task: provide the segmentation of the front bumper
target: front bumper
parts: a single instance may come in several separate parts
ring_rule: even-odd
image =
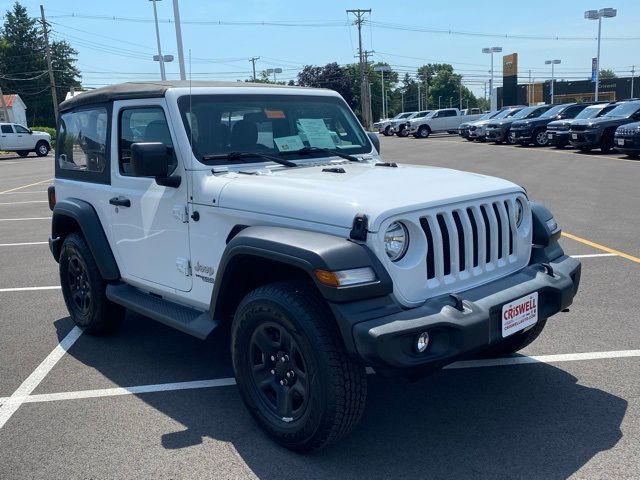
[[[532,131],[530,130],[511,130],[510,135],[511,140],[515,143],[527,141],[531,141],[532,139]]]
[[[601,131],[586,131],[578,132],[570,131],[570,141],[571,145],[578,147],[594,147],[599,146],[602,135]]]
[[[552,273],[541,263],[534,263],[515,273],[503,278],[458,294],[463,303],[463,311],[456,309],[454,299],[448,295],[428,300],[424,305],[413,309],[399,311],[377,318],[353,324],[352,333],[357,356],[367,364],[383,371],[417,371],[439,368],[473,352],[482,350],[502,340],[502,306],[534,292],[538,292],[538,321],[546,319],[569,306],[577,292],[580,279],[581,265],[576,259],[563,255],[547,263],[551,267]],[[416,336],[425,331],[429,332],[430,340],[428,350],[419,354],[414,347]]]
[[[504,131],[500,129],[486,129],[485,132],[486,139],[489,141],[504,141]]]
[[[563,146],[569,144],[570,138],[570,131],[551,131],[547,130],[547,136],[549,144],[554,146],[558,146],[562,145]]]
[[[618,151],[624,153],[628,153],[635,154],[640,153],[640,136],[626,137],[616,136],[614,138],[614,145]]]

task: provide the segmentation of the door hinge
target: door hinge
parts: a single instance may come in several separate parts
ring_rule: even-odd
[[[173,210],[173,216],[178,219],[183,223],[188,223],[189,216],[188,215],[188,209],[187,205],[174,205]]]
[[[176,261],[176,266],[178,271],[186,276],[190,276],[192,275],[192,271],[190,261],[187,259],[179,257]]]

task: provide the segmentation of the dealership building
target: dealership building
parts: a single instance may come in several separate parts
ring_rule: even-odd
[[[511,105],[525,105],[551,102],[551,81],[546,81],[542,83],[520,84],[512,87],[512,91],[504,95],[504,87],[497,87],[497,102],[499,107]],[[568,81],[558,80],[554,81],[554,103],[585,102],[595,101],[595,85],[590,79]],[[599,100],[605,102],[622,100],[640,97],[640,77],[634,78],[634,95],[631,94],[632,77],[621,77],[612,79],[600,80],[599,95]]]
[[[503,79],[502,86],[495,89],[494,103],[492,109],[515,105],[531,105],[545,103],[551,103],[551,81],[537,82],[518,84],[518,53],[514,53],[503,56]],[[561,78],[554,81],[554,103],[590,102],[595,100],[595,83],[590,79],[566,81]],[[600,79],[598,100],[604,102],[617,101],[640,97],[640,78],[621,77],[612,79]]]

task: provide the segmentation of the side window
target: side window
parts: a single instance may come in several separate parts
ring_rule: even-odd
[[[449,117],[456,116],[456,112],[453,110],[448,110],[444,112],[444,116]]]
[[[0,127],[1,129],[1,133],[4,134],[10,134],[14,133],[11,125],[3,125]]]
[[[28,134],[29,132],[30,131],[26,128],[20,125],[14,125],[14,127],[17,133],[20,134]]]
[[[128,176],[132,176],[131,159],[131,145],[134,143],[153,142],[159,142],[167,146],[171,157],[171,161],[169,173],[171,173],[177,168],[177,160],[166,118],[162,107],[132,107],[120,111],[119,132],[119,153],[118,157],[119,165],[119,170],[122,175]]]
[[[107,154],[107,134],[108,116],[106,108],[100,108],[73,111],[60,115],[59,133],[56,153],[59,167],[63,170],[67,170],[102,173],[108,163]]]

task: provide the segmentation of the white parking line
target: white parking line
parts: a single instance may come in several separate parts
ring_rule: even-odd
[[[617,254],[609,253],[600,253],[598,254],[588,254],[576,255],[572,255],[573,258],[589,258],[608,257],[614,257],[618,256]]]
[[[37,200],[33,201],[26,201],[10,202],[6,202],[0,203],[0,206],[5,205],[15,205],[22,204],[41,203],[48,203],[48,200]]]
[[[40,194],[47,193],[47,191],[43,191],[39,190],[40,191],[22,191],[4,192],[0,193],[2,195],[8,195],[27,194]]]
[[[44,183],[49,182],[53,180],[53,178],[48,179],[30,184],[17,187],[0,192],[0,194],[4,194],[16,191],[21,189],[26,188],[31,186],[40,185]]]
[[[22,287],[8,288],[4,288],[0,289],[0,293],[13,292],[31,291],[46,290],[56,290],[62,288],[59,286],[42,286],[38,287]]]
[[[44,241],[43,241],[41,242],[30,242],[16,243],[12,243],[0,244],[0,247],[19,246],[39,245],[46,245],[49,243]]]
[[[39,220],[51,220],[52,216],[47,216],[49,217],[39,217],[19,218],[10,218],[0,219],[0,222],[7,221],[20,221]]]
[[[81,335],[82,331],[76,325],[65,337],[8,399],[2,402],[2,406],[0,406],[0,430],[24,402],[25,398],[29,396],[37,387],[56,364]]]
[[[76,391],[32,395],[28,394],[19,397],[14,394],[10,397],[0,398],[0,404],[8,405],[16,402],[25,403],[34,403],[95,398],[149,393],[232,386],[236,384],[235,378],[230,377],[226,378],[159,384]],[[474,360],[456,362],[443,368],[447,369],[461,369],[506,366],[530,364],[549,364],[576,361],[640,357],[640,350],[624,350],[620,351],[588,352],[585,353],[508,357],[502,358]],[[371,374],[376,373],[368,367],[366,373]]]

